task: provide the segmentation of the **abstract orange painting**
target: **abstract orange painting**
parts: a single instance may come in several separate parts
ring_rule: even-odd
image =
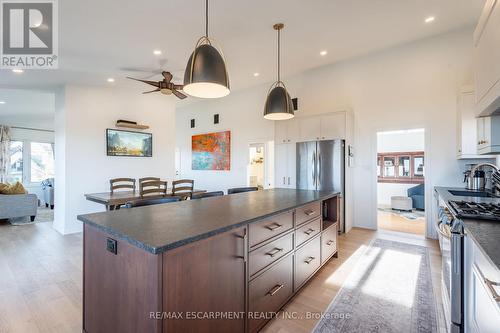
[[[209,133],[192,136],[192,170],[230,170],[230,131],[225,131],[223,132]]]

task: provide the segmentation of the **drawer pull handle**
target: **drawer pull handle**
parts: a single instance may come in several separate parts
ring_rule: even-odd
[[[284,287],[284,284],[280,284],[278,285],[277,285],[270,290],[267,294],[271,296],[273,296],[280,290]]]
[[[305,211],[305,213],[307,216],[311,216],[315,214],[317,212],[314,210],[307,210],[309,211]]]
[[[307,235],[309,235],[315,231],[315,230],[311,228],[306,231],[303,232]]]
[[[333,240],[329,240],[326,244],[328,246],[332,245],[334,242]]]
[[[500,286],[500,283],[492,281],[486,278],[484,278],[484,281],[491,293],[493,298],[496,302],[500,302],[500,294],[499,296],[495,289],[494,286]]]
[[[266,255],[270,255],[268,256],[273,257],[277,254],[283,251],[285,249],[281,248],[276,248],[271,251],[266,253]]]
[[[278,229],[282,227],[283,226],[282,224],[274,223],[273,225],[269,225],[265,227],[271,231],[277,230]]]
[[[307,264],[310,264],[315,258],[316,257],[311,257],[313,256],[309,257],[307,260],[303,261]]]

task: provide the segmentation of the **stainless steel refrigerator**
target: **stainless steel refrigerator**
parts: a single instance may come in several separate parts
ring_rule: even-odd
[[[341,192],[340,216],[339,227],[340,232],[345,232],[345,222],[344,218],[345,204],[344,196],[345,190],[345,140],[326,140],[324,141],[300,142],[296,144],[297,185],[297,189],[322,190],[332,190]]]

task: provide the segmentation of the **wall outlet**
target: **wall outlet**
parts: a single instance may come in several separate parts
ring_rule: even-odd
[[[109,238],[107,238],[106,248],[107,250],[108,251],[116,255],[117,253],[117,241],[113,239]]]

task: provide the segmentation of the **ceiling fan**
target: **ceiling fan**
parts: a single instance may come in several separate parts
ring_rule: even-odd
[[[170,72],[162,71],[161,73],[163,77],[163,81],[154,81],[139,79],[128,77],[126,78],[138,81],[148,84],[157,88],[157,89],[151,91],[143,92],[145,94],[155,92],[160,92],[164,94],[169,95],[173,94],[180,99],[183,99],[187,97],[185,94],[179,91],[183,89],[183,85],[175,84],[171,82],[173,76]]]

